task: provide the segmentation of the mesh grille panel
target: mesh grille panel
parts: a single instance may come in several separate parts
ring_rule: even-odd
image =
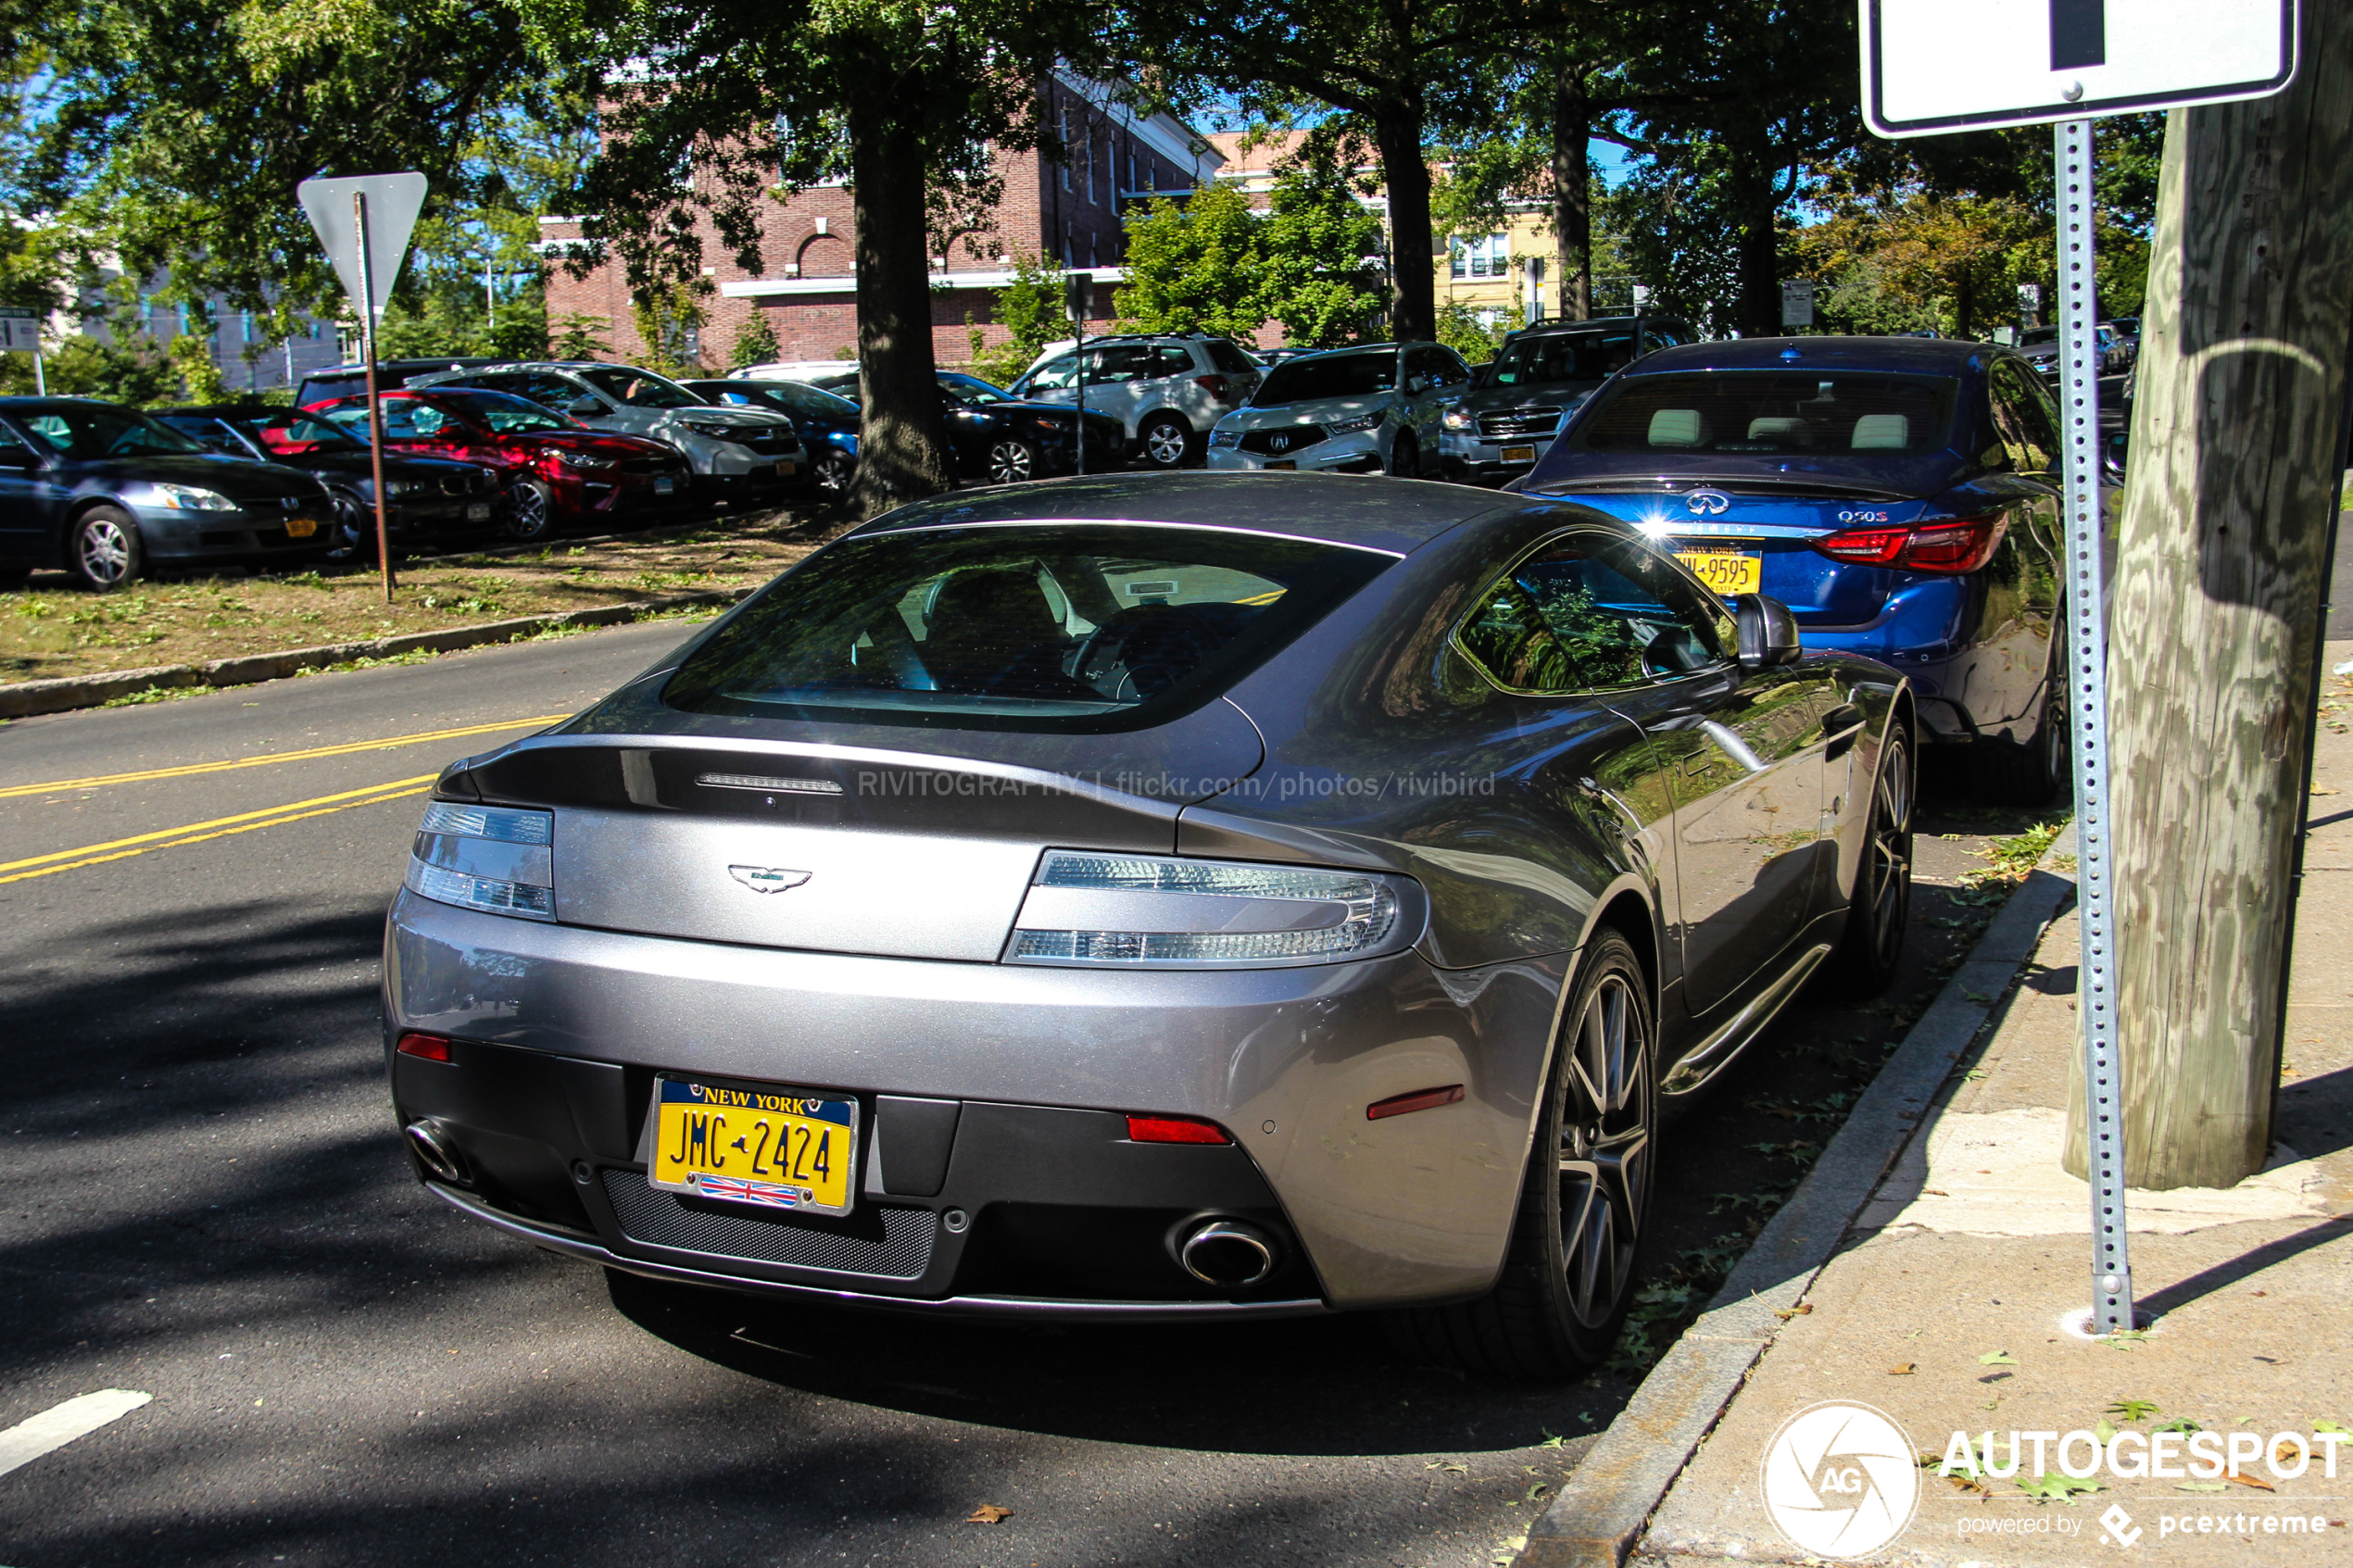
[[[838,1221],[828,1217],[771,1218],[761,1212],[720,1212],[723,1206],[686,1200],[651,1186],[641,1173],[607,1169],[602,1173],[604,1187],[626,1236],[639,1242],[712,1255],[893,1279],[915,1279],[927,1268],[937,1231],[936,1216],[927,1209],[877,1207]],[[872,1235],[875,1216],[880,1220],[881,1237]]]

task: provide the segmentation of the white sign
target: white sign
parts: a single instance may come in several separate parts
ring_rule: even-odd
[[[369,242],[369,282],[372,286],[371,317],[380,320],[407,250],[409,237],[428,187],[424,174],[412,171],[368,176],[310,179],[298,184],[297,195],[356,309],[363,293],[354,194],[366,196]]]
[[[1815,324],[1815,282],[1811,281],[1789,281],[1781,283],[1781,325],[1785,327],[1806,327]]]
[[[41,314],[29,307],[0,307],[0,351],[17,351],[38,352],[40,348]]]
[[[2284,87],[2296,72],[2296,0],[1860,0],[1863,109],[1872,132],[1898,138],[1988,126],[2040,123],[2270,95]]]

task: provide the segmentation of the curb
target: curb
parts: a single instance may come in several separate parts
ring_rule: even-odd
[[[421,650],[446,652],[515,640],[555,628],[609,626],[630,622],[650,614],[684,608],[731,606],[757,590],[753,587],[701,591],[619,605],[543,614],[455,628],[187,664],[131,670],[0,685],[0,719],[22,718],[90,707],[141,690],[195,686],[228,687],[288,677],[306,670]]]
[[[1906,1145],[1940,1090],[2034,951],[2045,929],[2074,891],[2074,881],[2051,868],[2075,847],[2071,823],[2010,897],[1857,1102],[1816,1164],[1752,1244],[1708,1307],[1652,1370],[1532,1528],[1514,1568],[1621,1568],[1655,1511],[1785,1320],[1776,1314],[1796,1308],[1879,1183]]]

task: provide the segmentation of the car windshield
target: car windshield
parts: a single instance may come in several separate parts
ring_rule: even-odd
[[[954,399],[967,404],[979,405],[1012,401],[1007,393],[977,378],[953,372],[940,372],[937,378],[942,390]]]
[[[323,452],[346,452],[364,449],[363,444],[322,419],[297,411],[264,416],[238,417],[227,421],[262,444],[272,454],[291,457],[307,456]]]
[[[714,404],[763,405],[782,411],[821,419],[855,420],[860,413],[855,403],[804,383],[774,382],[712,382],[694,383],[697,389],[710,392]]]
[[[488,391],[436,392],[434,402],[499,433],[572,431],[585,428],[578,422],[516,395]]]
[[[1554,333],[1516,339],[1504,348],[1494,361],[1484,384],[1499,386],[1527,386],[1549,383],[1602,381],[1631,360],[1633,337],[1629,331]]]
[[[1288,361],[1270,370],[1251,401],[1252,407],[1266,408],[1328,398],[1373,396],[1390,391],[1395,383],[1397,355],[1392,350],[1367,353],[1319,356]]]
[[[207,451],[202,444],[142,412],[102,403],[62,402],[39,405],[18,416],[30,433],[56,453],[70,458],[88,460],[155,455],[196,455]]]
[[[1724,371],[1650,375],[1621,381],[1574,424],[1569,439],[1573,451],[1630,454],[1920,454],[1947,445],[1958,384],[1950,377],[1878,372]]]
[[[651,372],[624,367],[598,367],[575,370],[573,373],[621,405],[640,408],[665,409],[702,406],[702,400],[676,383]]]
[[[1100,732],[1163,722],[1214,698],[1390,564],[1388,556],[1340,546],[1228,532],[1093,525],[920,530],[856,537],[820,551],[757,597],[691,654],[663,691],[666,703],[692,712],[971,728]]]

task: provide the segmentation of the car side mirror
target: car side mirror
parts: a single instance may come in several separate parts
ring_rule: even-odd
[[[1784,603],[1764,595],[1746,595],[1737,600],[1734,608],[1739,665],[1745,671],[1755,671],[1796,661],[1803,653],[1797,625]]]
[[[2102,445],[2100,465],[2104,479],[2118,483],[2122,483],[2126,476],[2126,465],[2129,438],[2126,433],[2119,432],[2109,436]]]
[[[1407,376],[1403,384],[1403,391],[1409,395],[1417,395],[1427,390],[1428,384],[1424,377],[1417,374]]]

